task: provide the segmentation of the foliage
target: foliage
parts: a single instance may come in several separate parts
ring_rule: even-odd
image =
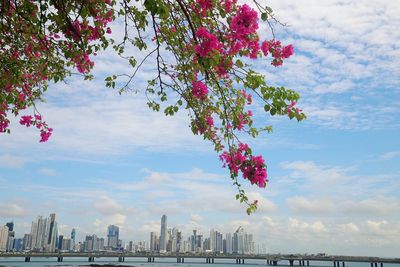
[[[239,135],[247,134],[255,138],[262,131],[270,131],[271,127],[257,128],[253,125],[253,112],[248,107],[255,96],[263,103],[265,112],[271,115],[284,115],[301,121],[305,116],[300,109],[295,107],[299,94],[283,87],[275,87],[266,83],[265,76],[253,70],[248,62],[268,57],[272,65],[278,67],[295,52],[292,45],[283,46],[278,39],[261,40],[257,32],[259,25],[259,17],[269,25],[275,20],[270,7],[262,7],[256,0],[251,2],[258,12],[247,4],[240,5],[234,0],[145,0],[142,4],[129,0],[38,0],[0,0],[1,14],[0,53],[0,132],[9,132],[10,114],[17,116],[22,109],[33,108],[32,116],[21,116],[20,123],[28,127],[32,125],[38,128],[41,134],[41,142],[47,141],[52,132],[35,107],[35,103],[41,100],[49,82],[63,81],[76,70],[87,79],[92,79],[91,73],[94,63],[90,58],[110,45],[120,56],[127,59],[132,68],[132,75],[114,74],[106,78],[106,86],[115,88],[120,78],[125,83],[119,88],[121,92],[131,89],[136,74],[146,60],[154,59],[156,65],[154,78],[149,81],[144,91],[147,97],[149,108],[158,111],[163,107],[165,115],[172,116],[182,108],[189,112],[191,132],[213,143],[215,151],[219,154],[224,167],[228,168],[234,184],[238,189],[237,199],[248,204],[247,214],[253,212],[257,206],[257,201],[251,202],[246,195],[238,179],[239,175],[260,187],[265,187],[268,181],[266,164],[262,156],[254,156],[250,147],[239,140]],[[109,37],[111,30],[108,24],[117,18],[123,22],[125,31],[122,42],[118,43]],[[135,57],[127,56],[125,52],[132,46],[147,54],[139,64]]]

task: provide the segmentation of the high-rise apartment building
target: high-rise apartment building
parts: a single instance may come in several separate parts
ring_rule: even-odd
[[[159,251],[162,252],[166,252],[167,242],[167,217],[166,215],[162,215],[161,222],[160,240],[160,246]]]
[[[6,226],[1,226],[0,229],[0,252],[5,252],[7,249],[8,236],[9,232],[9,228]]]
[[[70,240],[71,238],[71,250],[74,250],[75,248],[76,233],[76,229],[74,227],[71,231]]]
[[[21,249],[26,250],[31,250],[32,246],[32,235],[30,234],[25,234],[23,238],[23,246],[22,244],[23,248]]]
[[[150,251],[153,252],[157,251],[159,250],[158,243],[158,238],[155,232],[151,232],[150,235]]]
[[[37,251],[43,251],[44,243],[45,237],[44,239],[46,226],[46,221],[42,216],[38,216],[37,221],[32,222],[31,230],[32,242],[32,250]]]
[[[194,252],[196,251],[197,245],[197,230],[193,230],[193,235],[191,237],[191,251]]]
[[[32,222],[31,231],[32,240],[32,244],[31,249],[37,251],[44,252],[42,251],[51,252],[56,252],[57,237],[58,233],[57,229],[56,214],[53,213],[46,219],[39,215],[37,221]]]
[[[116,249],[120,246],[118,246],[119,240],[119,227],[114,225],[110,225],[109,227],[108,225],[107,236],[107,247],[110,249]]]
[[[57,214],[53,213],[47,218],[45,234],[45,243],[44,250],[47,252],[54,252],[56,251],[56,247],[58,231],[57,228],[56,215]]]
[[[23,248],[23,239],[21,238],[15,238],[13,242],[13,246],[12,250],[16,252],[21,252]]]
[[[232,238],[231,233],[227,233],[226,236],[225,241],[226,239],[226,253],[228,254],[232,254]]]

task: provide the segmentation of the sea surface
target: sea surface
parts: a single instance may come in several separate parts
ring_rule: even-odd
[[[268,266],[265,260],[245,260],[245,264],[237,265],[234,259],[215,259],[214,264],[209,264],[205,262],[205,259],[194,259],[186,258],[184,263],[176,263],[176,259],[159,259],[155,258],[155,263],[148,263],[146,258],[125,258],[125,262],[119,263],[117,257],[113,258],[95,258],[95,262],[88,262],[88,258],[71,258],[65,257],[63,262],[57,262],[57,257],[45,258],[39,258],[32,257],[30,262],[24,262],[24,258],[0,258],[0,267],[21,267],[19,266],[36,267],[43,266],[50,267],[55,266],[59,267],[64,266],[72,267],[83,266],[95,266],[106,265],[123,266],[146,267],[255,267]],[[321,262],[313,261],[309,263],[311,267],[333,267],[333,262]],[[370,267],[370,263],[364,263],[346,262],[346,267]],[[400,267],[400,264],[384,264],[383,267]],[[278,266],[288,266],[288,261],[280,261]]]

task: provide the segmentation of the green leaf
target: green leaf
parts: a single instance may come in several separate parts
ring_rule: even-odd
[[[243,62],[242,61],[238,59],[237,61],[236,59],[236,65],[240,68],[244,67],[243,66]]]
[[[267,21],[268,19],[268,13],[265,12],[261,14],[261,18],[263,21]]]

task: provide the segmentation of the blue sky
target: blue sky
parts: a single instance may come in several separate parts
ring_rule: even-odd
[[[257,68],[271,84],[285,86],[301,91],[302,98],[299,104],[308,116],[306,121],[299,123],[283,118],[272,118],[257,112],[258,123],[274,125],[274,133],[251,141],[256,153],[264,155],[268,165],[270,184],[266,190],[247,187],[250,196],[260,200],[260,208],[256,214],[247,217],[244,207],[234,200],[235,193],[228,176],[210,145],[190,132],[185,112],[180,112],[174,119],[147,110],[143,95],[132,93],[119,96],[116,91],[105,88],[103,80],[110,72],[127,72],[127,66],[106,51],[96,58],[95,81],[86,82],[74,77],[68,83],[51,86],[47,94],[47,102],[38,107],[55,131],[49,143],[39,144],[37,133],[32,129],[26,129],[13,122],[12,135],[0,135],[0,224],[14,219],[18,237],[29,231],[31,221],[38,215],[57,213],[61,233],[68,234],[73,226],[78,229],[78,238],[94,233],[105,236],[107,224],[119,224],[123,240],[148,240],[150,231],[159,231],[161,214],[168,214],[168,225],[180,227],[187,235],[194,228],[207,235],[210,228],[232,233],[240,225],[256,235],[256,241],[267,244],[269,252],[294,252],[390,256],[396,256],[400,248],[400,145],[399,137],[400,115],[400,4],[396,1],[349,1],[337,0],[315,1],[310,0],[284,1],[275,0],[268,3],[283,22],[287,22],[291,27],[277,29],[277,36],[295,45],[296,53],[282,68],[275,69],[266,61],[257,61]],[[150,75],[144,70],[137,81],[138,88]],[[271,38],[265,25],[259,30],[262,37]],[[147,63],[146,71],[153,66]],[[113,31],[118,35],[119,27]]]

